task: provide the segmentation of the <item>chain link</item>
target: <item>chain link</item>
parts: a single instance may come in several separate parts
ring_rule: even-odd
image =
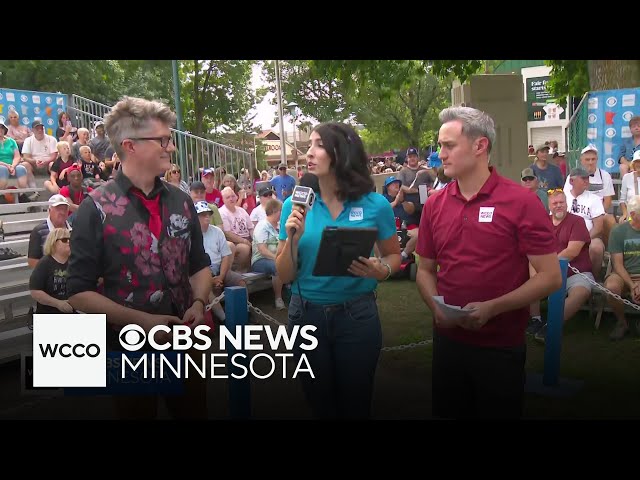
[[[214,300],[209,304],[205,307],[205,312],[207,312],[211,310],[215,305],[220,303],[224,298],[225,295],[223,290],[223,292],[218,297],[214,298]]]
[[[409,344],[390,347],[384,347],[380,350],[385,352],[388,351],[398,351],[421,346],[425,346],[429,345],[433,343],[433,339],[429,339]]]
[[[283,324],[274,318],[269,315],[265,313],[259,308],[254,306],[248,300],[248,306],[253,312],[278,326],[282,326],[285,324]]]
[[[619,295],[612,292],[606,288],[582,273],[577,269],[569,264],[568,263],[569,268],[576,274],[580,275],[584,278],[591,284],[604,292],[609,295],[620,301],[626,305],[629,306],[638,311],[640,311],[640,305],[634,303],[628,300],[623,298]]]

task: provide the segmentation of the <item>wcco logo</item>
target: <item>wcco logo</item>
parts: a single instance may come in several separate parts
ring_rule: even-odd
[[[35,314],[33,325],[33,387],[106,387],[106,314]]]

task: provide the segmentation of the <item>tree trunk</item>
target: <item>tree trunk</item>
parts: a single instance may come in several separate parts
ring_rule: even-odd
[[[618,89],[629,88],[634,88],[640,86],[640,61],[636,60],[588,60],[588,69],[590,85],[590,90],[594,91]]]

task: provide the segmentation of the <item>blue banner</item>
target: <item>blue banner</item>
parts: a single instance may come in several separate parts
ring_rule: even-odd
[[[590,92],[588,97],[587,122],[587,136],[588,142],[592,143],[598,148],[598,159],[599,167],[609,172],[619,172],[619,165],[618,161],[623,152],[623,144],[632,137],[628,123],[630,118],[640,114],[640,88],[626,89]]]
[[[55,133],[58,126],[58,114],[67,110],[67,95],[61,93],[41,92],[0,88],[0,121],[8,125],[8,112],[14,110],[18,113],[21,125],[26,125],[29,129],[34,120],[40,120],[45,126],[46,133],[55,137]]]

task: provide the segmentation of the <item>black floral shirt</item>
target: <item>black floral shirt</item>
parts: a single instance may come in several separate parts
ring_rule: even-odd
[[[105,278],[100,293],[122,305],[155,314],[173,314],[182,317],[193,301],[189,277],[209,265],[210,261],[204,249],[201,230],[192,200],[181,190],[158,179],[151,193],[147,197],[134,187],[121,169],[114,179],[92,192],[82,203],[77,211],[73,229],[67,286],[69,296],[85,291],[99,291],[96,287],[98,278]]]

